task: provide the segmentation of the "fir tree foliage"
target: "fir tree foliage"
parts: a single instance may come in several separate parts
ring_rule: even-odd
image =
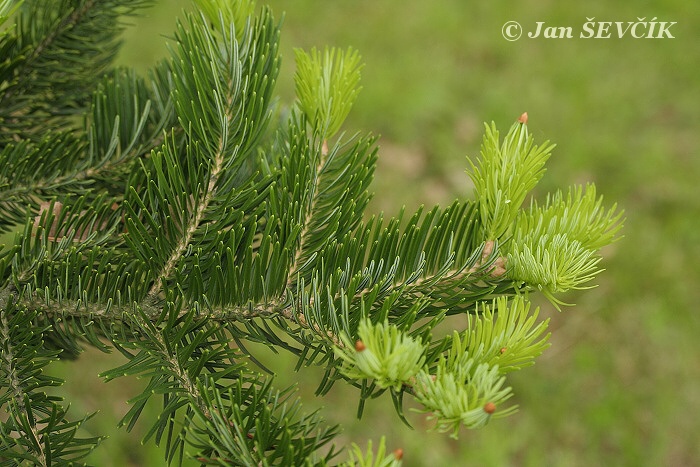
[[[476,198],[389,216],[366,214],[378,148],[373,135],[348,135],[340,130],[359,92],[361,58],[353,49],[296,50],[296,100],[280,113],[273,89],[279,72],[279,24],[270,10],[249,0],[198,0],[175,26],[168,59],[155,64],[144,77],[113,64],[124,16],[139,13],[149,1],[0,1],[0,231],[15,237],[0,249],[0,405],[6,414],[0,422],[0,465],[56,465],[85,462],[103,438],[85,435],[81,425],[93,415],[69,413],[66,402],[49,390],[63,383],[50,374],[50,361],[80,358],[86,346],[122,354],[124,363],[101,374],[107,382],[132,374],[148,381],[119,425],[130,431],[137,423],[147,427],[144,441],[161,445],[168,464],[191,458],[203,465],[400,465],[402,450],[387,453],[383,437],[377,449],[352,447],[342,461],[333,442],[340,428],[326,425],[318,412],[306,413],[291,388],[281,388],[249,349],[252,342],[294,354],[301,366],[316,365],[324,369],[316,394],[325,395],[338,381],[357,387],[359,416],[366,400],[387,393],[404,422],[404,398],[413,398],[440,430],[456,437],[462,427],[475,428],[514,412],[507,374],[531,365],[547,346],[547,324],[529,304],[529,293],[540,291],[560,306],[562,291],[586,287],[599,272],[600,248],[617,240],[622,218],[616,206],[606,209],[592,184],[557,192],[523,207],[554,147],[548,143],[536,146],[523,115],[501,140],[495,124],[487,125],[480,156],[469,163]],[[440,338],[433,330],[449,316],[461,316],[466,325]],[[147,403],[158,400],[162,411],[155,421],[141,417]]]
[[[375,453],[371,440],[368,441],[366,450],[364,452],[359,445],[353,444],[350,452],[348,461],[342,464],[343,467],[397,467],[401,465],[401,460],[403,456],[403,449],[398,449],[390,454],[386,454],[386,446],[385,439],[383,436]]]
[[[295,78],[296,92],[300,109],[312,120],[314,127],[323,129],[322,135],[325,139],[336,133],[349,113],[361,88],[359,87],[361,63],[359,53],[351,48],[343,52],[333,48],[326,48],[322,53],[314,48],[309,53],[297,48],[295,52],[297,70]]]

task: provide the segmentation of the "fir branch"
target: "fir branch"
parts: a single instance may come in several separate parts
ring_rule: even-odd
[[[436,420],[438,430],[456,433],[460,426],[479,427],[514,410],[502,404],[512,395],[502,375],[530,364],[546,347],[545,323],[538,323],[527,301],[527,291],[538,288],[558,304],[554,294],[583,285],[598,272],[598,249],[616,240],[622,219],[615,206],[605,211],[592,186],[557,193],[523,211],[520,206],[543,174],[552,145],[535,146],[523,115],[501,142],[495,125],[487,126],[480,159],[471,165],[477,200],[363,221],[377,154],[374,137],[335,137],[359,90],[359,55],[353,51],[297,52],[296,103],[279,130],[268,131],[274,101],[272,92],[279,68],[279,29],[266,7],[256,16],[251,0],[198,0],[199,12],[178,23],[171,59],[156,66],[145,80],[125,70],[109,71],[119,25],[115,15],[146,3],[76,0],[71,10],[66,0],[40,11],[39,2],[27,1],[39,19],[33,30],[25,16],[17,30],[0,36],[0,49],[11,58],[0,64],[0,142],[0,230],[25,222],[11,247],[0,249],[0,381],[14,389],[0,395],[12,413],[0,436],[19,458],[34,455],[39,438],[46,448],[37,462],[48,464],[53,455],[75,461],[98,442],[74,437],[81,422],[69,422],[57,400],[42,398],[35,389],[58,382],[35,371],[52,358],[75,358],[86,344],[105,350],[110,341],[126,358],[125,364],[103,374],[108,381],[125,374],[148,376],[149,382],[121,423],[131,430],[152,394],[163,394],[162,412],[145,436],[165,445],[166,461],[184,457],[187,442],[200,462],[216,464],[326,465],[336,453],[317,454],[337,432],[323,426],[316,414],[301,415],[299,405],[241,362],[258,361],[246,346],[252,341],[297,354],[298,365],[323,364],[326,372],[316,392],[323,394],[343,378],[360,389],[360,415],[364,400],[388,392],[402,420],[404,395],[413,395]],[[466,328],[436,340],[431,333],[447,314],[467,314]],[[355,451],[365,465],[393,465],[401,456],[385,456],[383,444],[376,456]],[[75,61],[76,69],[53,72],[67,58]],[[72,114],[85,114],[82,129]]]
[[[135,158],[143,158],[150,149],[163,143],[163,127],[171,123],[174,114],[170,100],[163,101],[160,96],[155,78],[150,93],[146,88],[145,82],[131,73],[116,71],[103,79],[94,94],[91,113],[86,117],[85,128],[89,136],[88,142],[73,132],[63,131],[49,131],[37,143],[26,140],[6,145],[0,153],[0,212],[7,212],[7,217],[0,218],[0,231],[17,224],[24,215],[29,205],[35,213],[40,210],[41,203],[56,197],[65,199],[77,194],[91,196],[103,190],[119,197],[123,192],[122,184],[128,175],[125,169]],[[151,101],[156,106],[156,112],[151,111]]]
[[[530,313],[530,303],[521,296],[515,296],[510,302],[505,296],[500,296],[489,304],[483,303],[480,314],[476,316],[469,315],[467,328],[461,334],[454,332],[451,341],[451,345],[447,358],[448,368],[452,369],[466,365],[466,360],[473,360],[476,365],[484,363],[491,367],[497,366],[500,374],[505,374],[534,364],[534,360],[549,346],[547,342],[550,334],[545,334],[549,321],[537,322],[539,308]]]
[[[3,405],[11,400],[10,406],[14,408],[18,413],[26,413],[28,408],[25,404],[25,389],[19,379],[16,363],[18,359],[13,347],[11,330],[5,310],[12,310],[14,304],[10,301],[0,309],[0,345],[2,348],[2,371],[5,377],[3,383],[8,383],[8,393],[4,394],[0,399],[1,404]],[[29,429],[28,438],[34,441],[34,448],[39,452],[36,452],[36,461],[41,465],[47,465],[46,456],[43,445],[38,442],[39,438],[39,430],[35,424],[27,424]],[[8,443],[3,438],[3,444]],[[3,435],[5,435],[5,430],[3,429]]]
[[[338,426],[324,427],[318,413],[300,414],[300,401],[290,401],[291,390],[274,391],[269,381],[253,380],[245,384],[240,380],[225,391],[219,391],[205,381],[201,386],[208,405],[219,408],[211,419],[198,412],[188,430],[193,446],[199,449],[196,459],[202,462],[225,464],[256,465],[263,463],[267,465],[309,465],[314,460],[313,465],[326,465],[336,454],[333,449],[319,459],[314,453],[330,442],[338,431]]]
[[[136,305],[148,320],[156,322],[162,313],[162,305],[156,301],[146,300],[139,302],[133,302],[126,299],[121,300],[109,298],[104,302],[80,299],[73,299],[62,297],[57,293],[46,293],[47,289],[36,289],[26,286],[15,299],[23,307],[30,311],[59,319],[78,319],[90,322],[102,321],[106,323],[134,313]],[[229,305],[225,306],[202,308],[201,304],[190,308],[181,308],[180,317],[192,312],[201,314],[214,322],[227,323],[244,322],[258,318],[268,318],[278,315],[292,318],[290,306],[282,303],[273,302],[254,306],[248,305],[238,306]],[[0,290],[0,308],[5,307],[11,297],[15,297],[17,291],[12,284]]]
[[[303,279],[296,286],[296,295],[291,308],[282,308],[281,315],[313,333],[325,349],[317,347],[316,351],[326,353],[334,347],[341,348],[346,346],[340,335],[355,335],[360,318],[368,314],[379,320],[389,319],[403,329],[410,329],[415,321],[423,318],[440,319],[443,315],[477,311],[479,302],[494,295],[514,293],[513,282],[503,280],[503,258],[496,255],[497,249],[491,241],[470,253],[468,249],[474,237],[474,205],[455,203],[443,212],[436,208],[422,218],[422,208],[400,229],[401,215],[385,224],[380,220],[371,220],[364,229],[360,227],[340,243],[330,242],[329,248],[318,255],[322,258],[321,269],[310,278],[310,292]],[[305,345],[310,345],[310,341],[302,335],[292,336]],[[324,291],[319,284],[329,284]],[[325,276],[325,270],[334,272]]]
[[[466,365],[457,372],[447,371],[440,366],[434,376],[422,371],[418,376],[414,388],[417,400],[425,407],[417,411],[430,413],[428,418],[436,421],[436,429],[440,432],[451,432],[450,437],[457,439],[459,428],[463,425],[469,428],[483,427],[493,417],[502,417],[512,414],[516,408],[512,407],[496,411],[498,407],[512,397],[511,387],[504,386],[506,377],[499,376],[498,367],[490,367],[486,364],[477,365],[470,359]],[[465,373],[471,373],[468,377]]]
[[[159,418],[145,436],[145,441],[154,435],[158,444],[167,430],[167,458],[171,459],[183,439],[173,433],[176,411],[193,405],[209,420],[212,416],[212,407],[205,404],[201,390],[197,383],[202,371],[216,376],[215,380],[223,380],[240,371],[240,366],[233,363],[238,354],[228,346],[228,341],[220,328],[213,326],[206,321],[195,317],[193,312],[181,315],[179,305],[167,301],[157,321],[152,321],[139,309],[125,317],[132,325],[132,335],[126,340],[115,340],[121,348],[135,348],[140,351],[126,364],[102,374],[107,381],[129,374],[144,374],[151,377],[149,385],[140,396],[133,400],[135,404],[119,424],[133,427],[144,405],[153,394],[163,394],[164,412],[167,416]]]
[[[347,377],[352,379],[371,378],[375,380],[379,387],[385,388],[390,387],[397,391],[418,373],[425,363],[423,344],[409,336],[403,335],[396,326],[391,326],[385,321],[374,326],[366,319],[361,321],[358,330],[358,340],[353,343],[348,335],[343,335],[344,347],[335,347],[336,354],[343,362],[343,366],[340,371]]]
[[[352,448],[349,452],[349,460],[345,463],[341,464],[341,467],[399,467],[402,465],[401,460],[403,457],[403,450],[399,448],[388,454],[386,452],[386,445],[385,438],[382,437],[375,453],[373,449],[373,444],[371,440],[368,441],[366,451],[363,451],[357,444],[353,443]]]
[[[43,393],[44,388],[63,385],[62,379],[44,375],[44,367],[57,358],[58,351],[45,348],[43,338],[49,328],[41,328],[35,324],[35,313],[18,308],[14,298],[10,298],[0,309],[0,346],[2,350],[0,361],[0,387],[6,388],[0,395],[0,406],[6,407],[8,419],[0,423],[0,460],[13,460],[17,462],[30,462],[34,465],[48,466],[57,463],[78,461],[90,453],[102,438],[79,438],[75,435],[82,424],[89,416],[76,423],[66,420],[66,410],[59,405],[61,398]]]
[[[508,233],[527,194],[533,189],[544,174],[544,165],[550,156],[554,146],[547,141],[540,145],[535,145],[534,140],[527,130],[527,115],[525,112],[517,123],[513,124],[504,139],[500,141],[499,133],[494,123],[486,125],[480,155],[476,164],[469,159],[471,169],[469,175],[475,186],[475,192],[480,208],[480,214],[485,236],[484,240],[496,240]]]
[[[548,198],[542,207],[533,201],[529,209],[520,213],[514,225],[513,234],[506,247],[508,259],[508,276],[540,290],[557,306],[564,303],[554,295],[568,290],[584,288],[583,284],[592,280],[600,271],[597,265],[601,259],[596,250],[617,240],[616,235],[622,227],[623,212],[617,212],[617,205],[606,211],[602,205],[602,198],[597,198],[594,185],[588,185],[585,191],[581,186],[570,188],[565,198],[561,190]]]
[[[85,101],[102,75],[108,68],[117,51],[119,43],[115,38],[121,29],[120,16],[133,14],[139,9],[149,4],[151,0],[131,0],[123,2],[84,0],[77,2],[63,0],[54,8],[46,9],[43,2],[26,0],[23,4],[17,23],[17,31],[0,39],[8,42],[11,60],[6,61],[0,68],[0,81],[4,83],[4,91],[0,97],[0,126],[9,132],[33,139],[40,136],[45,127],[59,127],[70,128],[74,126],[69,116],[81,111]],[[59,71],[54,64],[62,64]]]
[[[321,148],[313,151],[318,153],[315,166],[311,173],[312,175],[308,189],[305,193],[310,201],[300,222],[303,227],[299,235],[299,244],[297,248],[293,262],[293,268],[289,275],[289,282],[288,286],[292,286],[301,266],[303,266],[302,260],[309,250],[307,244],[310,240],[310,234],[313,230],[311,221],[319,203],[318,188],[320,178],[328,156],[328,152],[327,142],[324,141]]]
[[[313,168],[307,181],[306,198],[298,200],[303,210],[298,220],[302,227],[290,277],[290,287],[297,279],[297,274],[314,251],[329,240],[352,230],[361,218],[361,213],[369,199],[366,189],[373,172],[376,159],[374,151],[369,151],[373,141],[369,141],[369,146],[359,151],[364,145],[362,141],[352,148],[341,153],[339,144],[329,151],[328,139],[337,132],[348,114],[360,90],[359,84],[361,64],[359,54],[352,49],[342,52],[333,48],[327,48],[323,54],[314,49],[308,54],[299,48],[295,50],[297,70],[294,77],[299,107],[312,127],[312,147],[305,149],[308,162]],[[301,133],[306,136],[306,131],[293,127],[291,133],[295,138]],[[364,174],[354,168],[367,168]],[[298,125],[296,118],[292,115],[291,122]],[[350,217],[346,222],[340,220],[344,217]],[[297,143],[297,148],[307,146]],[[294,161],[293,157],[282,161]]]
[[[343,52],[334,48],[327,48],[322,52],[314,48],[308,53],[300,49],[295,49],[295,55],[297,70],[295,76],[295,87],[299,105],[320,137],[320,141],[326,141],[338,131],[349,113],[361,89],[359,85],[361,65],[361,58],[357,51],[350,48]]]
[[[245,146],[255,141],[269,115],[268,105],[269,89],[277,73],[277,61],[272,48],[256,60],[239,57],[240,53],[249,47],[254,48],[270,49],[273,39],[278,33],[268,13],[255,25],[245,31],[241,45],[235,39],[235,32],[228,31],[226,24],[221,24],[219,33],[223,34],[225,47],[217,49],[212,46],[216,41],[203,19],[189,18],[189,30],[180,24],[178,35],[180,46],[179,55],[174,62],[176,87],[175,96],[176,109],[189,137],[193,139],[190,144],[200,143],[203,151],[194,153],[206,157],[202,162],[208,167],[208,174],[202,191],[191,189],[190,194],[196,198],[192,203],[194,210],[183,223],[181,236],[159,271],[155,273],[148,296],[156,296],[169,278],[203,222],[207,210],[216,198],[222,180],[238,166],[248,150]],[[208,90],[202,86],[202,79],[208,80],[211,86]],[[194,89],[198,95],[197,102],[189,98]],[[207,52],[203,58],[194,52],[198,49]],[[205,106],[199,101],[205,97],[212,102]],[[185,59],[190,63],[194,63],[193,67],[184,68]],[[258,91],[261,96],[260,100],[251,99]],[[206,128],[201,126],[205,120],[213,126]]]
[[[159,292],[168,278],[172,276],[174,268],[181,259],[192,239],[203,218],[205,211],[212,200],[215,193],[215,187],[218,181],[220,173],[223,167],[223,157],[217,157],[213,163],[212,171],[209,176],[208,185],[207,189],[201,200],[195,203],[196,209],[194,213],[188,220],[185,226],[185,230],[181,239],[174,249],[162,268],[154,278],[153,284],[148,292],[148,296],[155,297]]]

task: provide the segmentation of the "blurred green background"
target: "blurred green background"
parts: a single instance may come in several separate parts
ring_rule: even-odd
[[[528,111],[531,131],[539,142],[549,139],[558,144],[547,170],[536,195],[575,183],[595,182],[609,204],[616,200],[626,211],[625,238],[604,251],[604,271],[597,288],[565,297],[578,305],[561,313],[542,301],[544,315],[551,317],[552,345],[533,367],[513,375],[511,382],[520,411],[508,419],[496,420],[480,431],[463,431],[458,441],[426,431],[424,417],[411,413],[414,430],[399,423],[388,397],[369,402],[364,420],[354,422],[356,393],[337,386],[324,401],[313,397],[319,374],[313,370],[281,375],[282,383],[296,382],[308,408],[324,406],[327,420],[346,425],[340,441],[361,443],[385,433],[389,450],[404,448],[406,466],[595,465],[700,466],[700,157],[700,3],[683,0],[627,2],[554,2],[486,2],[402,0],[274,1],[269,2],[278,17],[285,13],[282,34],[283,67],[278,86],[283,103],[292,101],[293,47],[353,46],[364,56],[363,88],[346,128],[381,134],[379,164],[374,186],[373,211],[395,212],[401,205],[447,204],[456,197],[472,196],[464,157],[478,154],[483,122],[494,120],[503,131],[524,111]],[[120,362],[119,356],[90,352],[76,362],[58,365],[67,379],[73,415],[100,409],[90,428],[111,435],[90,460],[98,466],[163,465],[160,452],[151,445],[139,445],[147,424],[141,422],[132,433],[113,429],[141,382],[126,380],[103,384],[96,374]],[[504,40],[501,31],[504,22],[517,20],[528,32],[541,20],[550,26],[572,26],[575,38],[588,17],[598,21],[674,20],[673,39],[543,39]],[[168,52],[164,43],[186,1],[162,1],[129,27],[121,62],[143,70]],[[293,360],[276,358],[272,365],[284,373]]]

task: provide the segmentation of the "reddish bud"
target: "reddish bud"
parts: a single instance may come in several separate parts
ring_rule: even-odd
[[[500,349],[500,353],[503,354],[507,351],[507,347],[504,347]]]
[[[518,122],[522,124],[527,124],[528,120],[528,116],[527,112],[525,112],[518,118]]]
[[[496,405],[492,402],[488,402],[484,405],[483,410],[488,414],[493,414],[496,410]]]
[[[355,344],[355,349],[357,352],[361,352],[365,350],[366,348],[365,344],[360,340],[357,340]]]
[[[506,261],[506,257],[500,257],[496,259],[496,260],[489,271],[492,278],[497,279],[503,276],[506,272],[506,267],[505,269]]]
[[[495,243],[493,240],[489,240],[484,243],[484,247],[482,251],[482,260],[484,260],[490,256],[492,254]]]
[[[403,456],[403,450],[400,448],[397,449],[393,451],[394,458],[399,461],[402,460]]]

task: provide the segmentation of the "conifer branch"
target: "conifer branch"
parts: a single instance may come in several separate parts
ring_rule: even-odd
[[[328,154],[328,145],[327,140],[323,140],[320,150],[316,149],[319,154],[316,165],[312,173],[312,181],[310,184],[309,192],[310,202],[301,221],[302,229],[299,235],[299,240],[293,262],[293,266],[289,275],[288,287],[292,287],[296,280],[306,248],[311,227],[312,214],[316,211],[319,200],[318,188],[319,180],[323,173],[323,168],[326,162]]]
[[[51,317],[70,319],[86,319],[92,321],[103,321],[107,323],[120,318],[126,314],[134,314],[136,306],[147,319],[154,322],[158,320],[162,313],[162,305],[152,299],[146,299],[137,303],[119,303],[111,299],[104,303],[63,298],[51,299],[41,295],[39,290],[24,290],[18,295],[13,283],[0,290],[0,309],[5,309],[10,300],[14,300],[28,311],[35,312]],[[179,313],[179,318],[191,313],[199,313],[211,320],[223,323],[232,323],[260,318],[267,318],[280,315],[288,319],[292,319],[291,305],[280,301],[272,301],[271,303],[252,306],[237,306],[231,305],[203,308],[199,305],[192,308],[183,307]]]
[[[96,1],[92,0],[88,0],[73,11],[66,14],[44,38],[39,43],[35,45],[32,51],[16,70],[16,74],[19,78],[14,87],[12,87],[0,97],[0,109],[4,106],[6,102],[12,99],[16,93],[24,88],[26,84],[31,78],[32,74],[27,71],[37,60],[56,40],[61,35],[70,30],[84,18],[91,9],[95,7]]]
[[[0,65],[0,231],[24,224],[9,247],[0,246],[0,368],[0,403],[9,416],[0,426],[1,457],[42,464],[75,462],[89,453],[101,439],[75,436],[82,421],[70,422],[56,398],[46,397],[40,389],[62,383],[42,372],[49,360],[78,358],[85,344],[105,351],[111,343],[127,361],[101,375],[108,381],[125,375],[147,376],[149,383],[119,424],[131,430],[154,394],[163,395],[162,411],[144,437],[164,444],[167,462],[190,453],[198,462],[237,465],[327,465],[336,453],[317,454],[338,432],[325,426],[315,412],[304,415],[289,390],[278,390],[247,361],[263,366],[247,346],[251,342],[294,353],[300,366],[316,364],[326,367],[318,395],[341,380],[359,388],[359,414],[366,399],[388,393],[399,417],[405,421],[404,398],[413,397],[439,430],[457,437],[460,427],[477,428],[513,412],[507,374],[530,365],[547,346],[546,324],[530,306],[528,293],[539,290],[558,307],[566,290],[587,287],[600,270],[600,248],[617,240],[623,218],[616,206],[605,209],[593,186],[575,187],[521,207],[543,174],[554,145],[535,145],[524,113],[501,140],[495,124],[486,125],[480,157],[469,162],[476,200],[458,200],[446,207],[365,219],[378,150],[373,136],[337,136],[359,92],[360,56],[353,50],[297,51],[296,100],[278,128],[270,128],[278,63],[279,28],[267,7],[256,13],[252,0],[196,0],[199,11],[177,23],[171,59],[158,64],[146,78],[111,68],[119,25],[117,17],[149,2],[58,1],[49,5],[27,0],[27,11],[36,13],[36,26],[28,29],[26,16],[0,36],[0,49],[11,57]],[[402,450],[387,454],[382,440],[376,453],[355,447],[350,457],[364,465],[400,465]],[[438,339],[431,333],[447,315],[465,314],[464,326]]]
[[[2,141],[9,142],[8,133],[13,135],[14,142],[23,139],[34,139],[48,128],[75,128],[75,121],[68,117],[77,113],[93,90],[97,82],[108,69],[118,49],[117,35],[121,30],[120,16],[133,14],[140,8],[150,3],[150,0],[129,0],[125,2],[82,0],[76,3],[63,0],[56,0],[54,9],[46,9],[43,1],[27,0],[22,4],[17,17],[17,32],[4,38],[7,42],[9,54],[20,59],[5,61],[0,68],[4,83],[4,91],[0,96],[0,126],[3,130]],[[66,49],[74,47],[73,54],[65,54]]]
[[[0,335],[0,346],[2,353],[3,372],[6,378],[2,385],[6,384],[10,391],[11,405],[15,406],[17,411],[23,414],[27,413],[28,407],[25,405],[27,388],[24,387],[19,380],[15,364],[17,357],[14,351],[12,340],[12,336],[5,310],[9,308],[0,300]],[[47,466],[46,454],[42,443],[38,442],[40,437],[38,428],[30,419],[28,424],[23,425],[29,428],[30,432],[26,434],[33,440],[33,445],[38,451],[36,454],[36,459],[40,466]],[[2,399],[7,398],[4,394]]]
[[[207,188],[199,202],[193,203],[196,207],[194,214],[190,217],[183,236],[161,270],[156,276],[152,286],[148,293],[149,296],[154,297],[158,294],[166,280],[170,278],[176,265],[191,242],[194,234],[201,224],[205,212],[212,200],[216,192],[216,186],[224,164],[224,158],[222,153],[224,140],[220,139],[217,153],[214,159],[208,181]]]

